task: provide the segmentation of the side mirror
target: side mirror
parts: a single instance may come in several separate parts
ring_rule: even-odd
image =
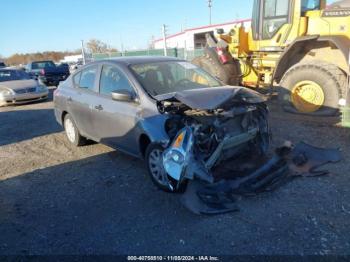
[[[112,94],[112,99],[116,101],[129,102],[133,101],[134,100],[134,96],[130,91],[126,90],[117,90],[119,91],[114,91],[110,94]]]

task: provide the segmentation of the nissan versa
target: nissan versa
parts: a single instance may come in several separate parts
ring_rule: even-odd
[[[269,132],[267,120],[267,110],[264,97],[244,87],[224,86],[215,78],[191,63],[173,58],[159,57],[129,57],[91,63],[81,68],[60,85],[54,94],[55,113],[57,121],[64,127],[68,140],[79,147],[87,138],[110,146],[135,156],[145,159],[151,179],[158,187],[166,191],[173,192],[182,190],[188,179],[199,179],[210,183],[215,181],[215,171],[217,167],[233,161],[243,154],[265,154],[269,146]]]

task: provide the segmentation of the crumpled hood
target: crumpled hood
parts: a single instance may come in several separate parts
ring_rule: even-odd
[[[10,89],[15,90],[26,88],[38,87],[38,82],[35,80],[30,79],[28,80],[24,80],[10,81],[0,82],[0,87],[5,87]]]
[[[251,104],[255,104],[264,102],[267,100],[266,97],[254,91],[244,87],[226,86],[220,87],[214,87],[188,90],[176,92],[160,95],[153,97],[158,101],[172,101],[176,100],[180,102],[193,109],[206,110],[212,110],[217,109],[228,101],[232,100],[245,103]]]

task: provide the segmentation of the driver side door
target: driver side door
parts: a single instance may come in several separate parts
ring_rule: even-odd
[[[114,64],[109,64],[107,63],[102,65],[99,80],[99,94],[92,107],[92,120],[94,133],[94,137],[100,142],[135,155],[138,154],[137,128],[138,116],[141,109],[136,91],[131,82],[121,68]],[[112,91],[126,90],[133,94],[134,99],[131,101],[116,101],[112,99]]]

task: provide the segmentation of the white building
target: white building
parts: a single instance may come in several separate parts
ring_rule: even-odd
[[[206,45],[206,40],[205,35],[208,33],[215,34],[217,29],[222,29],[226,32],[229,32],[235,25],[243,23],[246,28],[250,27],[251,22],[250,18],[245,20],[239,20],[232,22],[225,23],[199,27],[195,28],[187,29],[182,32],[175,34],[167,36],[166,44],[168,48],[184,48],[187,50],[192,50],[202,48]],[[153,44],[155,49],[164,49],[164,42],[163,38],[154,41]]]
[[[69,56],[65,56],[63,60],[59,61],[62,63],[69,63],[67,64],[73,63],[77,63],[82,61],[83,59],[82,55],[73,55]]]

